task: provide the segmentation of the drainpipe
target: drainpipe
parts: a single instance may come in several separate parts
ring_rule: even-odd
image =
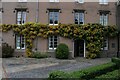
[[[119,22],[118,21],[119,17],[118,19],[119,15],[118,12],[120,11],[118,11],[120,6],[119,5],[118,3],[116,6],[116,21],[117,23],[116,24],[118,28],[117,40],[118,44],[117,53],[117,57],[119,57],[119,49],[120,47],[119,42],[120,44],[119,40],[119,36],[120,32],[119,33],[120,28],[119,30],[119,23],[118,25]]]
[[[86,57],[86,42],[84,38],[84,57]]]
[[[119,46],[120,48],[119,43],[119,31],[118,33],[118,46],[117,57],[119,57]]]
[[[39,19],[39,0],[37,0],[36,11],[36,23],[38,23]],[[36,38],[36,46],[35,51],[37,51],[38,38],[37,36]]]

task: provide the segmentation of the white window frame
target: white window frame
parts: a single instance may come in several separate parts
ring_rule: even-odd
[[[59,24],[59,11],[49,11],[49,25],[53,25],[58,25]],[[55,23],[55,13],[58,13],[57,16],[58,14],[58,23],[56,24]],[[51,12],[53,16],[52,15],[53,23],[51,24],[50,21],[50,16]]]
[[[109,46],[108,42],[108,38],[105,38],[103,43],[104,43],[102,48],[100,49],[103,50],[108,50],[108,44]]]
[[[17,11],[17,24],[19,25],[23,24],[22,25],[26,22],[26,15],[27,15],[26,11]],[[21,23],[20,24],[20,22],[21,22]]]
[[[99,0],[99,4],[102,4],[107,5],[108,4],[108,0]]]
[[[25,37],[21,35],[16,35],[16,49],[19,49],[24,50],[26,45],[25,42]],[[20,46],[23,45],[24,45],[24,47]]]
[[[74,15],[74,23],[75,21],[76,17],[75,19],[77,13],[78,17],[77,15],[78,24],[80,24],[80,20],[81,16],[82,17],[82,21],[81,22],[83,22],[83,24],[80,25],[84,25],[84,16],[84,12],[75,12]]]
[[[100,24],[104,26],[107,26],[108,24],[108,14],[100,14]]]
[[[51,36],[49,37],[49,42],[48,43],[49,43],[49,47],[48,48],[49,48],[49,50],[55,50],[57,47],[55,47],[55,41],[54,40],[55,40],[55,37],[57,37],[57,41],[56,42],[57,44],[56,45],[58,45],[58,36]],[[51,45],[53,45],[53,47],[50,47]],[[52,38],[52,39],[51,39]],[[52,40],[52,41],[51,40]],[[52,44],[51,44],[52,43]]]
[[[27,0],[18,0],[18,2],[27,2]]]
[[[104,46],[104,50],[108,50],[108,39],[107,37],[104,41],[104,44],[107,44]]]
[[[49,2],[59,2],[59,0],[49,0]]]
[[[0,11],[0,24],[2,24],[2,11]]]

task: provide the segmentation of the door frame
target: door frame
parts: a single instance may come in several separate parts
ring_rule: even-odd
[[[83,39],[77,39],[79,40],[83,40],[84,41],[83,46],[84,44],[83,52],[84,50],[83,54],[83,57],[86,57],[86,53],[85,55],[86,51],[86,41]],[[74,51],[77,49],[75,49],[76,45],[75,47],[75,41],[77,40],[74,40],[73,44],[73,48],[74,52],[73,50],[74,53],[74,57],[80,57],[79,53],[78,56],[76,52],[78,51]]]

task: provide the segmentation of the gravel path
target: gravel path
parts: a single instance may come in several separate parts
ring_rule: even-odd
[[[8,78],[44,78],[48,77],[48,74],[52,71],[59,70],[67,72],[70,72],[86,68],[97,65],[105,63],[110,62],[110,58],[104,58],[94,59],[92,60],[91,58],[91,60],[83,58],[77,58],[73,60],[59,60],[54,58],[38,59],[17,58],[19,59],[13,58],[9,58],[11,59],[3,59],[2,62],[3,60],[3,65],[5,68],[7,75]]]

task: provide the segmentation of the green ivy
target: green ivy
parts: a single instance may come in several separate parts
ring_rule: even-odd
[[[30,23],[25,23],[24,25],[10,24],[2,24],[0,28],[1,31],[6,32],[12,29],[16,34],[24,35],[26,39],[26,47],[27,45],[26,53],[28,57],[30,57],[32,53],[33,41],[36,37],[41,37],[46,38],[51,35],[57,35],[68,38],[73,39],[74,39],[74,40],[79,38],[82,39],[86,40],[86,46],[88,53],[88,58],[94,58],[98,57],[99,54],[103,43],[103,40],[104,36],[113,37],[115,37],[118,32],[116,26],[103,26],[99,24],[96,23],[92,24],[88,23],[90,24],[81,25],[71,24],[60,24],[56,26],[44,24],[36,23],[28,22]]]

